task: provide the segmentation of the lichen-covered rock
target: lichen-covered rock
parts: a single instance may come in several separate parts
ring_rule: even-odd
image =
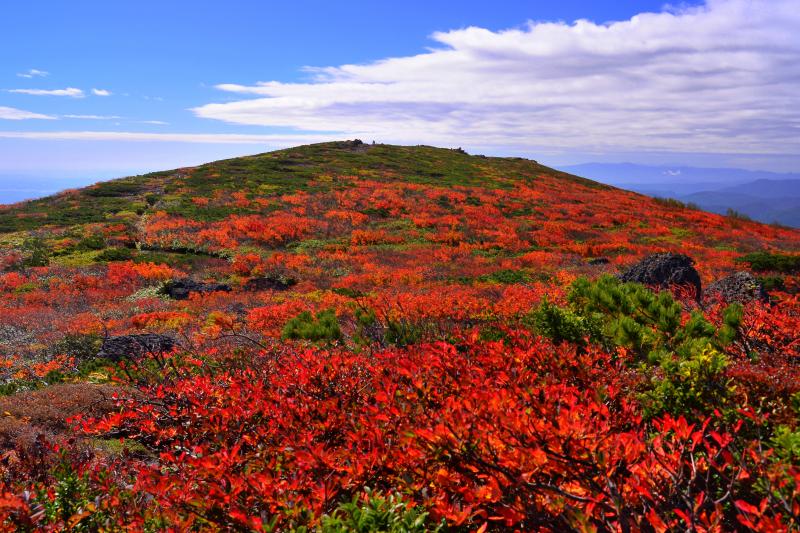
[[[733,302],[744,303],[755,301],[767,302],[769,298],[768,294],[759,280],[750,273],[745,271],[740,271],[716,281],[708,286],[705,294],[706,298],[713,299],[717,299],[731,303]]]
[[[697,299],[701,298],[702,290],[701,280],[697,271],[694,267],[694,260],[684,254],[658,253],[647,256],[624,272],[618,277],[625,282],[635,282],[650,286],[655,286],[663,288],[668,288],[674,286],[686,287],[692,290]]]
[[[139,359],[149,354],[154,355],[170,352],[176,345],[175,340],[171,337],[165,335],[148,333],[146,334],[134,334],[111,337],[104,340],[100,350],[97,354],[97,357],[117,361],[124,359]]]
[[[188,278],[183,279],[171,280],[165,283],[161,289],[161,293],[175,300],[184,300],[188,298],[190,293],[207,293],[220,291],[231,292],[231,288],[228,284],[199,282]]]

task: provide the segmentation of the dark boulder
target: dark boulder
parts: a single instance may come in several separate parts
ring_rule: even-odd
[[[268,276],[253,278],[249,279],[243,286],[244,290],[249,291],[263,291],[268,290],[283,291],[287,290],[296,284],[297,280],[293,277],[281,275],[268,275]]]
[[[139,359],[149,354],[156,355],[171,351],[176,345],[175,340],[171,337],[164,335],[148,333],[149,334],[134,334],[111,337],[105,339],[96,357],[117,361],[124,359]]]
[[[182,279],[172,280],[165,283],[160,292],[169,297],[176,300],[184,300],[188,298],[190,293],[207,293],[220,291],[231,292],[231,288],[228,284],[198,282],[188,278]]]
[[[745,271],[740,271],[716,281],[708,286],[706,290],[705,296],[710,299],[718,299],[727,302],[731,302],[745,303],[755,301],[768,302],[769,298],[768,294],[759,280],[750,273]]]
[[[631,267],[619,276],[620,280],[626,282],[634,282],[662,288],[668,288],[674,286],[686,287],[691,289],[698,300],[701,296],[702,289],[700,276],[694,266],[694,260],[684,254],[658,253],[646,257]]]
[[[610,260],[608,258],[604,257],[596,257],[598,258],[593,258],[588,260],[587,263],[592,266],[609,264]]]

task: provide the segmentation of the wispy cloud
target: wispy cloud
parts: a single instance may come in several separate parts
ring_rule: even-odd
[[[110,91],[103,89],[94,88],[92,89],[92,93],[96,96],[110,96],[112,93]]]
[[[111,120],[123,118],[121,116],[111,115],[102,115],[80,114],[66,114],[61,116],[64,118],[74,119],[95,120]]]
[[[367,64],[308,69],[314,78],[308,83],[263,82],[247,85],[224,83],[216,88],[243,96],[235,101],[209,104],[192,109],[197,116],[236,124],[287,127],[302,131],[362,132],[365,138],[391,142],[427,143],[471,147],[501,147],[505,150],[545,149],[607,153],[618,151],[723,152],[800,154],[800,11],[795,0],[710,0],[703,6],[640,14],[626,21],[603,24],[582,20],[572,23],[531,23],[524,29],[497,31],[474,27],[433,34],[438,47],[416,56],[389,58]]]
[[[18,77],[25,78],[45,77],[49,75],[49,73],[45,71],[36,69],[31,69],[26,72],[16,74]]]
[[[13,93],[40,96],[64,96],[76,98],[83,98],[85,95],[83,90],[77,88],[69,87],[64,89],[11,89],[7,92]]]
[[[0,119],[9,120],[17,120],[38,119],[53,120],[57,118],[53,116],[17,109],[16,108],[0,106]]]
[[[138,122],[142,124],[159,125],[169,125],[169,122],[158,120],[142,120]]]
[[[0,131],[0,138],[9,138],[35,140],[98,141],[168,142],[211,144],[250,144],[274,147],[289,146],[305,143],[333,140],[331,136],[312,134],[227,134],[167,133],[91,131]]]

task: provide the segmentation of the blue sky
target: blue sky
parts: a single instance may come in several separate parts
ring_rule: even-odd
[[[662,2],[636,1],[355,2],[159,1],[4,1],[0,18],[0,172],[9,187],[9,176],[50,176],[76,181],[191,164],[293,144],[358,135],[383,142],[438,144],[497,154],[524,155],[555,164],[606,161],[739,167],[785,171],[797,170],[800,132],[798,72],[800,21],[791,0],[712,0],[665,7]]]

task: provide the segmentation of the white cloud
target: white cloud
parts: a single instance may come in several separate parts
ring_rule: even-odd
[[[169,125],[169,122],[167,122],[159,120],[143,120],[138,122],[142,124],[159,125]]]
[[[73,114],[62,115],[63,118],[75,119],[94,120],[110,120],[119,119],[123,117],[112,115],[95,115]]]
[[[45,77],[49,75],[48,72],[36,69],[31,69],[26,72],[17,74],[18,77],[26,78],[30,79],[36,77]]]
[[[337,139],[327,135],[301,134],[217,134],[124,132],[87,131],[0,131],[0,139],[7,138],[35,140],[120,141],[149,142],[168,142],[214,144],[248,144],[267,145],[276,147],[287,146],[294,146],[299,144],[328,141]]]
[[[216,88],[244,97],[231,102],[207,104],[192,110],[197,116],[236,124],[287,127],[303,131],[338,131],[341,137],[357,134],[382,141],[530,150],[578,150],[603,153],[626,150],[734,153],[800,153],[800,11],[795,0],[709,0],[704,6],[641,14],[626,21],[603,24],[582,20],[572,23],[530,23],[526,28],[497,32],[475,27],[433,34],[439,47],[415,56],[389,58],[367,64],[308,69],[314,77],[307,83],[260,82],[254,85],[222,84]]]
[[[43,119],[52,120],[57,118],[57,117],[36,113],[18,109],[9,107],[0,106],[0,119],[9,120]]]
[[[77,88],[70,87],[63,89],[55,89],[51,90],[39,89],[11,89],[7,92],[40,96],[66,96],[76,98],[81,98],[85,96],[83,90]]]
[[[96,96],[110,96],[112,93],[110,91],[103,89],[94,88],[92,89],[92,93]]]

